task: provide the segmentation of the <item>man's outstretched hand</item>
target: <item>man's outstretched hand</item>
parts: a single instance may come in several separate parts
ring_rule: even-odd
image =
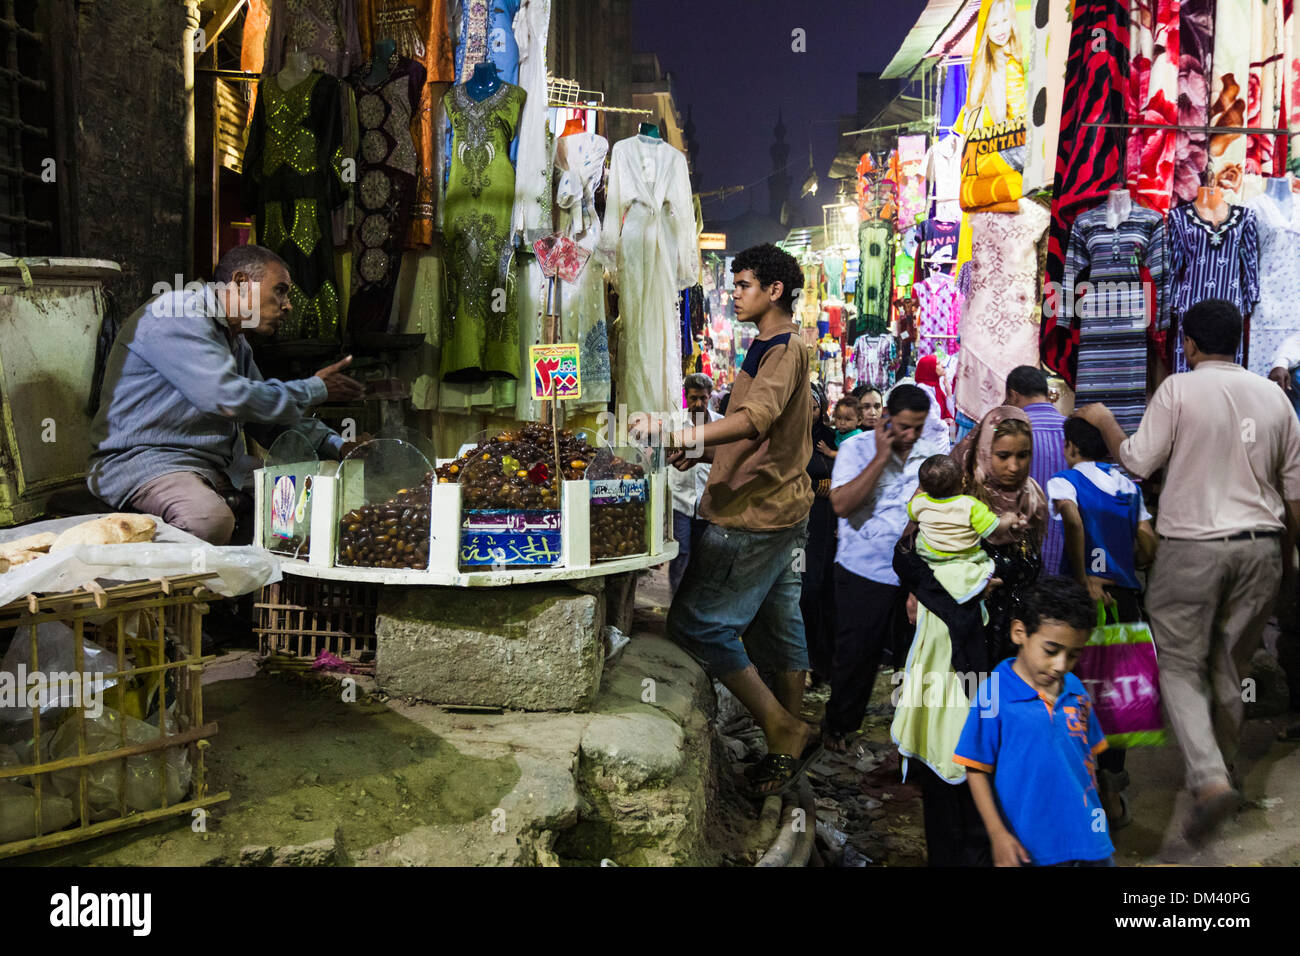
[[[1280,386],[1283,390],[1288,392],[1292,391],[1292,383],[1291,376],[1285,368],[1277,367],[1270,370],[1267,377]]]
[[[327,402],[351,401],[359,399],[364,395],[364,388],[361,383],[344,374],[343,370],[351,364],[353,357],[349,355],[343,359],[316,372],[314,376],[323,380],[327,388]]]

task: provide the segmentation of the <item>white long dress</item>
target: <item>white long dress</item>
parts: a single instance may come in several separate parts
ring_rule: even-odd
[[[685,155],[659,138],[639,135],[615,143],[612,152],[605,218],[598,251],[618,290],[620,315],[618,401],[627,408],[628,416],[644,411],[670,416],[682,405],[682,337],[678,313],[679,291],[696,284],[699,266],[695,222]]]
[[[512,232],[528,244],[552,232],[552,206],[551,202],[553,139],[548,122],[547,47],[551,0],[523,0],[513,22],[513,33],[519,52],[518,84],[527,95],[520,122],[516,162],[515,201],[512,214]]]
[[[1248,366],[1251,371],[1266,376],[1271,369],[1273,360],[1283,340],[1300,329],[1300,312],[1296,309],[1300,300],[1300,196],[1292,196],[1289,210],[1284,210],[1272,196],[1264,194],[1247,201],[1246,206],[1256,212],[1259,243],[1259,278],[1260,300],[1251,317]]]
[[[582,393],[577,405],[604,408],[609,401],[611,372],[605,311],[605,299],[601,264],[590,258],[574,283],[560,281],[560,315],[564,341],[579,342]],[[572,239],[581,247],[594,253],[601,235],[601,226],[596,210],[595,195],[604,178],[604,164],[609,148],[608,140],[594,133],[580,132],[561,137],[556,144],[555,168],[557,176],[555,195],[558,231]]]

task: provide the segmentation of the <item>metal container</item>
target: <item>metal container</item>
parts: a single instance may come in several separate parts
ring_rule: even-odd
[[[0,259],[0,516],[0,526],[19,524],[44,514],[49,496],[55,492],[84,483],[89,452],[91,419],[86,410],[93,376],[97,340],[105,308],[104,281],[120,276],[120,265],[107,260],[67,258]]]

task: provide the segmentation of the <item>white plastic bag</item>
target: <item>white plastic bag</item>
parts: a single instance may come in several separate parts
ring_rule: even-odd
[[[38,671],[47,689],[39,706],[42,717],[79,704],[93,712],[103,700],[105,690],[115,685],[118,679],[99,676],[116,671],[116,656],[84,638],[82,673],[92,675],[89,681],[79,679],[75,685],[67,676],[75,673],[74,632],[64,623],[53,621],[37,625],[37,669],[32,668],[30,635],[27,627],[19,627],[0,665],[0,723],[16,724],[31,720],[32,711],[28,700],[34,672]]]
[[[125,742],[127,746],[155,740],[159,737],[158,725],[143,722],[106,707],[98,719],[86,719],[86,753],[99,753],[122,747],[121,726],[125,722]],[[159,808],[163,752],[155,751],[126,758],[126,804],[128,811],[141,811]],[[112,760],[87,767],[89,799],[92,820],[99,821],[117,816],[119,812],[118,790],[122,780],[122,760]],[[189,790],[192,772],[185,744],[166,749],[167,799],[169,806],[182,801]],[[50,755],[53,760],[76,756],[78,752],[77,720],[69,715],[54,735]],[[58,794],[75,798],[79,789],[80,767],[52,772],[48,777]],[[167,723],[168,733],[176,732],[175,722],[169,716]]]

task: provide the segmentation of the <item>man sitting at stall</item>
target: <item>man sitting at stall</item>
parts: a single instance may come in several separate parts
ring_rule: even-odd
[[[273,335],[289,310],[290,274],[284,261],[269,249],[249,244],[229,249],[217,265],[214,282],[158,294],[125,321],[106,362],[99,409],[94,420],[87,483],[90,491],[113,507],[156,515],[168,523],[218,546],[229,543],[236,519],[224,496],[242,488],[259,462],[245,452],[244,427],[266,448],[288,425],[303,434],[322,458],[337,458],[348,450],[340,436],[306,412],[323,401],[357,400],[363,386],[343,373],[350,356],[298,381],[263,380],[245,336],[251,332]]]

